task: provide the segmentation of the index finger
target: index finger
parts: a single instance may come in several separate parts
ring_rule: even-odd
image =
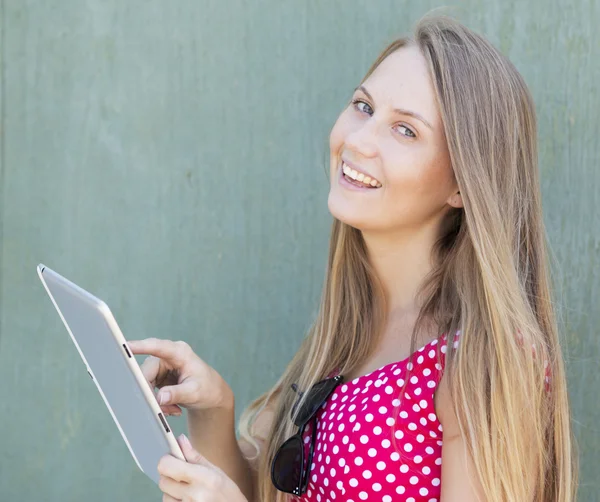
[[[181,350],[177,343],[170,340],[165,340],[154,338],[148,338],[143,340],[130,341],[126,342],[133,354],[142,355],[151,355],[163,359],[168,362],[177,364],[182,361]]]

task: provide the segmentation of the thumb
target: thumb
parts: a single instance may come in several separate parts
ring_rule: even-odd
[[[189,381],[175,385],[162,387],[157,394],[157,399],[160,405],[178,404],[185,405],[192,402],[195,395],[196,387],[193,382]]]
[[[203,457],[198,451],[194,449],[191,443],[187,437],[182,433],[178,438],[178,443],[180,446],[185,458],[188,463],[198,464],[209,465],[208,460]]]

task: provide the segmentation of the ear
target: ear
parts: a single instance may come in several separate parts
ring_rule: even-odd
[[[447,201],[447,203],[451,206],[455,208],[461,208],[463,207],[463,203],[462,198],[460,194],[460,191],[458,191],[450,196],[450,197]]]

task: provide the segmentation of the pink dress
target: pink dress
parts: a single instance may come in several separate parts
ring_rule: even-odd
[[[317,436],[307,491],[300,497],[293,497],[293,501],[312,502],[357,502],[365,500],[372,502],[439,502],[441,489],[441,454],[443,441],[442,426],[435,412],[434,395],[442,375],[444,358],[447,349],[445,336],[440,343],[436,339],[413,353],[412,369],[408,359],[386,365],[370,373],[339,385],[317,414]],[[307,426],[304,438],[307,457],[311,433],[312,423]],[[402,395],[401,390],[408,369],[411,369],[408,382]]]

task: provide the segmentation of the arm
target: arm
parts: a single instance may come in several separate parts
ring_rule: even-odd
[[[202,410],[188,412],[188,429],[193,447],[198,451],[210,462],[221,469],[230,478],[234,481],[248,500],[252,502],[254,495],[254,486],[255,482],[251,467],[244,455],[236,439],[233,403],[230,408],[206,411]]]
[[[443,428],[442,467],[441,502],[485,502],[482,488],[476,476],[475,466],[467,451],[465,442],[460,432],[457,418],[454,412],[447,382],[444,376],[438,387],[435,398],[436,411]]]

